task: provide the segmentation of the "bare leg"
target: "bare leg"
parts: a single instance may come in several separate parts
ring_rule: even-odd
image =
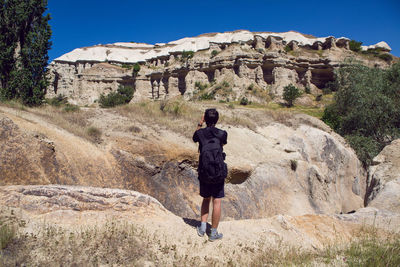
[[[202,204],[201,207],[201,222],[207,222],[208,217],[209,213],[209,210],[210,198],[203,198]]]
[[[213,203],[212,220],[212,228],[218,228],[219,223],[221,215],[221,198],[213,198]]]

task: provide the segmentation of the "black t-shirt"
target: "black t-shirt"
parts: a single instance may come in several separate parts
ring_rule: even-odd
[[[209,139],[215,136],[220,136],[219,138],[221,142],[221,145],[223,145],[227,144],[227,132],[223,130],[219,129],[215,127],[205,127],[207,128],[202,128],[196,131],[193,136],[193,141],[195,142],[199,142],[199,150],[201,151],[202,144],[201,143],[198,134],[199,131],[202,131],[203,135],[206,139]]]

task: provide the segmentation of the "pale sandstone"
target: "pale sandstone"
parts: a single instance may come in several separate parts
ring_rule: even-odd
[[[333,72],[345,59],[354,58],[369,66],[387,67],[387,63],[379,59],[367,59],[349,50],[347,38],[326,37],[322,38],[310,38],[296,32],[278,33],[253,33],[246,31],[238,31],[206,35],[174,41],[167,44],[149,45],[133,43],[118,43],[77,49],[54,60],[49,66],[51,83],[47,91],[47,97],[53,97],[60,94],[68,97],[71,103],[82,105],[90,105],[96,102],[101,94],[106,94],[117,89],[119,85],[127,85],[135,87],[136,91],[132,101],[136,102],[148,99],[162,99],[182,95],[187,99],[193,98],[194,82],[212,83],[213,79],[220,80],[228,79],[228,76],[235,76],[231,85],[235,92],[228,97],[238,101],[245,93],[246,88],[253,83],[262,89],[279,97],[282,95],[283,87],[291,83],[302,89],[308,86],[313,94],[319,94],[326,84],[333,79]],[[130,70],[115,67],[127,63],[140,63],[141,71],[135,77]],[[181,58],[184,51],[196,52],[192,59]],[[257,102],[266,102],[265,97],[251,97]],[[382,42],[374,46],[390,51]],[[217,56],[210,55],[214,50],[218,52]],[[287,45],[292,51],[284,52]],[[217,96],[217,100],[225,100],[222,96]],[[215,84],[210,90],[216,89]]]

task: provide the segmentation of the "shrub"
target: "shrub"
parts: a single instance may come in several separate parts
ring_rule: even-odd
[[[46,99],[46,103],[50,104],[49,105],[58,107],[62,105],[64,105],[68,103],[67,98],[68,97],[66,97],[61,94],[59,95],[58,95],[52,98]]]
[[[230,84],[226,81],[224,80],[222,84],[223,87],[230,87]]]
[[[214,57],[219,53],[217,50],[213,50],[211,53],[211,56]]]
[[[199,99],[202,100],[214,100],[215,98],[215,92],[211,92],[209,93],[205,93],[201,95],[200,95]]]
[[[287,102],[288,107],[292,107],[294,102],[296,98],[298,98],[301,94],[300,90],[298,88],[291,84],[290,84],[284,87],[283,99]]]
[[[326,108],[322,119],[336,131],[343,136],[347,136],[350,143],[365,166],[369,165],[373,157],[377,155],[382,148],[391,141],[400,136],[400,97],[398,90],[400,83],[400,64],[397,63],[387,70],[366,67],[361,65],[349,65],[339,68],[335,73],[336,80],[338,85],[338,90],[334,98],[334,103]]]
[[[102,134],[101,130],[93,126],[91,126],[86,130],[87,134],[91,140],[95,142],[100,143]]]
[[[310,94],[311,93],[311,89],[310,86],[306,86],[305,88],[305,92],[306,94]]]
[[[360,52],[361,50],[361,48],[362,42],[358,42],[354,40],[352,40],[349,42],[349,46],[350,50],[354,51],[355,52]]]
[[[323,95],[331,94],[332,92],[333,91],[329,88],[323,88],[322,91]]]
[[[130,101],[133,97],[134,92],[134,88],[130,86],[123,86],[121,84],[116,92],[112,92],[107,95],[105,95],[101,94],[100,97],[99,101],[100,107],[104,108],[115,107],[113,106],[129,103]]]
[[[381,151],[383,147],[375,140],[371,137],[366,137],[361,135],[355,134],[353,135],[349,135],[345,136],[345,138],[349,143],[356,153],[359,159],[364,165],[364,167],[370,166],[374,157]]]
[[[139,64],[137,63],[136,62],[133,66],[133,75],[136,76],[137,76],[138,72],[139,74],[140,69],[141,69]]]
[[[259,48],[256,50],[260,53],[264,53],[265,50],[263,48]]]
[[[187,60],[193,58],[194,54],[194,52],[192,51],[185,51],[185,49],[182,53],[182,58],[181,56],[182,61]]]
[[[1,223],[3,224],[0,224],[0,249],[5,249],[12,241],[16,236],[16,232],[14,228],[14,227],[4,223],[5,224]]]
[[[240,105],[248,105],[249,104],[249,100],[245,97],[242,97],[240,101]]]
[[[75,112],[80,110],[79,106],[71,104],[66,104],[63,110],[66,112]]]
[[[254,84],[251,84],[250,87],[249,85],[247,89],[251,91],[252,90],[254,89]]]
[[[376,56],[383,60],[390,63],[393,59],[392,55],[385,53],[383,53]]]
[[[289,45],[286,45],[284,49],[287,54],[289,52],[293,50],[292,49]]]
[[[195,81],[195,88],[196,88],[201,91],[207,88],[208,86],[208,84],[202,84],[202,83],[197,81],[196,83]]]
[[[341,121],[341,118],[337,110],[336,109],[336,105],[328,105],[324,110],[324,111],[323,115],[321,119],[328,125],[333,129],[335,129],[335,130],[339,129]],[[318,101],[321,101],[317,99],[315,99]],[[322,95],[318,95],[321,96],[322,98]]]

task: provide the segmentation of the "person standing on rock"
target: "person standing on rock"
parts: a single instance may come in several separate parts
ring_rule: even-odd
[[[199,142],[199,149],[200,153],[199,160],[198,175],[200,186],[200,196],[203,197],[201,208],[201,225],[197,227],[197,234],[202,237],[206,232],[206,228],[209,211],[210,200],[212,199],[213,207],[211,232],[209,236],[209,241],[213,241],[222,239],[223,235],[217,231],[221,215],[221,198],[225,197],[224,190],[225,179],[227,176],[227,166],[224,161],[225,157],[225,153],[223,151],[223,145],[227,144],[227,132],[217,128],[215,126],[219,118],[219,115],[216,109],[207,109],[204,114],[193,136],[193,142]],[[205,121],[207,128],[202,128]]]

